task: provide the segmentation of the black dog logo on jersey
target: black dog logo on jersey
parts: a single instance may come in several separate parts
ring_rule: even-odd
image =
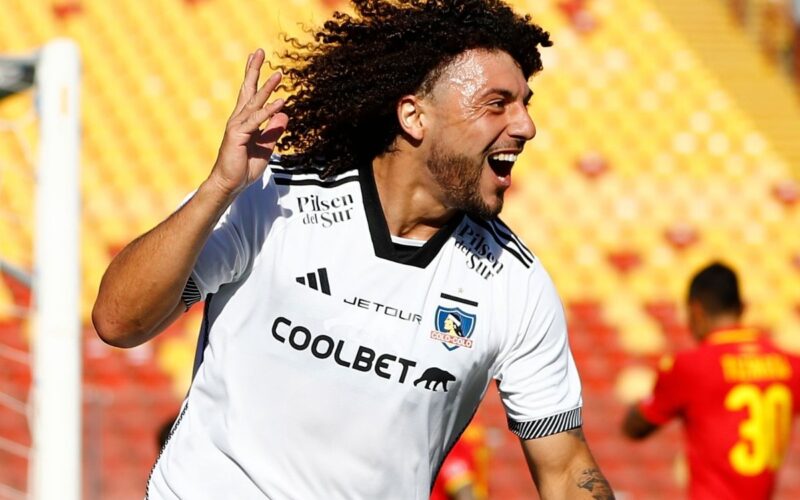
[[[448,391],[447,383],[457,380],[453,374],[439,368],[432,367],[425,370],[421,376],[413,382],[416,387],[419,383],[424,382],[424,388],[436,392],[440,385],[445,393]]]
[[[473,335],[476,320],[476,316],[465,312],[457,307],[450,307],[438,306],[435,315],[435,322],[436,330],[431,331],[430,339],[441,341],[443,346],[451,352],[459,347],[472,348],[473,344],[473,340],[469,338]]]

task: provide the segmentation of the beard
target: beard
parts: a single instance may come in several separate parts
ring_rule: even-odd
[[[503,205],[503,191],[498,191],[497,196],[498,202],[493,206],[489,205],[484,199],[480,192],[481,179],[484,166],[482,161],[477,161],[465,155],[443,152],[438,148],[434,147],[427,161],[427,167],[444,193],[448,206],[487,220],[492,219],[501,212]]]

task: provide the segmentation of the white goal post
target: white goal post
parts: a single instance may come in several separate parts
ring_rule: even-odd
[[[79,107],[80,61],[78,46],[69,39],[55,39],[28,57],[0,57],[0,97],[22,91],[33,84],[39,125],[35,180],[32,287],[32,328],[31,333],[32,375],[29,410],[32,449],[29,456],[28,499],[81,499],[81,343],[79,237],[80,217],[79,155],[80,147]]]
[[[79,115],[80,61],[78,46],[70,40],[60,39],[48,43],[41,51],[35,74],[41,127],[37,178],[34,287],[33,405],[31,494],[36,499],[80,499],[81,495],[81,374],[80,261],[79,257],[80,201],[79,169],[80,149]]]

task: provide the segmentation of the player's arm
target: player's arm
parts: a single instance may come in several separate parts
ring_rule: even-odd
[[[651,394],[646,398],[630,407],[622,423],[621,430],[626,437],[635,440],[641,440],[647,438],[661,426],[681,413],[686,406],[689,391],[685,388],[691,386],[684,381],[692,379],[686,373],[685,367],[686,363],[682,361],[677,361],[670,355],[665,355],[659,362],[657,378]]]
[[[646,438],[659,428],[659,425],[652,423],[646,419],[637,405],[630,406],[630,408],[623,422],[622,431],[624,435],[631,439],[638,440]]]
[[[613,491],[590,452],[582,428],[578,428],[536,439],[521,440],[524,453],[532,476],[542,500],[581,499],[608,500],[614,498]]]
[[[530,276],[528,296],[524,300],[528,308],[514,345],[502,358],[497,370],[498,388],[507,413],[510,430],[519,437],[532,477],[543,500],[589,499],[602,500],[614,498],[612,491],[590,452],[581,428],[581,382],[568,344],[567,325],[563,307],[553,284],[544,270],[538,267],[538,271]]]
[[[228,121],[218,156],[211,173],[188,202],[153,229],[130,243],[114,258],[103,276],[91,318],[99,335],[105,342],[118,347],[132,347],[147,341],[172,323],[185,309],[181,295],[200,252],[221,216],[240,192],[257,179],[262,177],[275,144],[286,126],[288,118],[279,112],[283,104],[282,99],[267,104],[268,99],[280,81],[280,73],[273,74],[259,90],[258,83],[261,67],[265,58],[264,53],[260,48],[248,58],[245,75],[234,111]]]

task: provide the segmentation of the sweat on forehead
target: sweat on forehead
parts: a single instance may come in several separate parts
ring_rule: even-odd
[[[486,83],[488,76],[484,64],[485,56],[492,55],[504,55],[519,68],[519,63],[512,58],[508,53],[494,49],[477,48],[465,51],[444,62],[430,72],[420,87],[419,94],[424,95],[431,94],[435,88],[442,84],[461,87],[465,93],[473,95]]]
[[[507,53],[519,66],[524,80],[542,69],[539,47],[551,46],[549,35],[527,15],[519,15],[503,0],[352,0],[356,10],[351,14],[338,12],[320,27],[312,30],[311,42],[287,37],[290,44],[279,67],[285,77],[282,82],[289,94],[283,111],[292,118],[278,144],[278,151],[299,153],[302,161],[312,158],[326,158],[326,176],[369,161],[390,150],[401,131],[396,116],[396,103],[404,96],[412,94],[422,97],[430,92],[446,68],[463,54],[475,49]],[[491,71],[488,75],[490,85],[495,73]]]

